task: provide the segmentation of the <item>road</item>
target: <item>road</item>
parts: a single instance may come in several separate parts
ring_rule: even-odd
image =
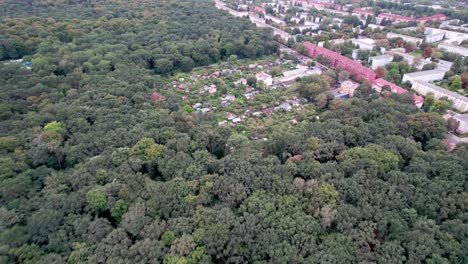
[[[215,6],[219,9],[225,10],[232,15],[238,17],[242,17],[249,16],[251,21],[259,27],[267,27],[273,30],[274,35],[280,35],[282,39],[286,41],[293,36],[283,30],[279,29],[267,24],[261,19],[257,17],[251,16],[246,12],[239,12],[232,9],[226,6],[225,3],[219,0],[214,0]],[[313,61],[312,59],[298,52],[297,51],[286,46],[279,42],[280,46],[280,50],[289,53],[295,54],[298,58],[301,63],[307,64],[308,61]],[[323,71],[329,68],[315,61],[315,64],[319,66]]]
[[[215,6],[219,9],[225,10],[234,16],[239,17],[249,16],[249,17],[251,21],[257,25],[259,27],[266,28],[270,28],[274,31],[274,35],[280,35],[282,39],[286,40],[292,36],[288,33],[280,29],[274,27],[265,23],[265,21],[257,17],[251,16],[250,17],[248,13],[249,12],[239,12],[232,9],[226,6],[222,1],[218,0],[214,0],[215,4]]]

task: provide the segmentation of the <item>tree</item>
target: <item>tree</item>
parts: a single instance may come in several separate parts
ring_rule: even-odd
[[[460,76],[456,76],[453,80],[451,85],[450,88],[451,90],[456,91],[460,90],[462,87],[462,80]]]
[[[170,72],[173,68],[173,62],[167,59],[160,59],[155,62],[155,69],[157,73],[162,74],[166,74]]]
[[[101,211],[107,208],[107,198],[104,192],[101,187],[95,187],[86,193],[86,201],[89,207],[94,210],[99,211]]]
[[[452,65],[451,67],[451,71],[455,73],[456,74],[462,73],[461,72],[462,67],[463,63],[463,60],[461,56],[457,56],[455,60],[454,60]]]
[[[287,42],[287,46],[290,48],[292,48],[293,47],[295,42],[294,38],[288,38]]]
[[[421,113],[415,114],[410,116],[410,118],[407,123],[411,133],[416,140],[422,142],[423,144],[434,138],[440,139],[443,138],[446,132],[447,123],[441,116],[436,113]]]
[[[431,57],[432,53],[433,52],[432,47],[428,46],[422,51],[422,56],[425,58]]]
[[[377,67],[375,71],[376,75],[376,78],[381,78],[385,76],[385,69],[382,67]]]
[[[257,85],[257,78],[254,76],[249,76],[247,79],[247,85],[251,86],[252,87],[256,87]]]
[[[409,53],[415,50],[415,45],[410,42],[409,42],[405,44],[404,49],[405,47],[405,52],[408,53]]]

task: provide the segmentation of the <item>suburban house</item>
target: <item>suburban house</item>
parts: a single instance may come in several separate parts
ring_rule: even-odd
[[[256,77],[258,81],[262,81],[264,82],[266,86],[271,86],[273,83],[273,79],[271,75],[267,74],[263,71],[256,74]]]
[[[349,95],[349,97],[353,97],[354,95],[355,90],[359,87],[359,84],[350,80],[347,80],[342,83],[341,82],[340,90]]]

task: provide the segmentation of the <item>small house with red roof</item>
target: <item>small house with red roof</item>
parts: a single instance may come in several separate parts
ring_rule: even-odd
[[[262,81],[266,84],[264,85],[271,86],[273,83],[273,79],[271,75],[267,74],[263,71],[256,74],[256,76],[257,80]]]
[[[257,13],[261,13],[265,14],[266,12],[265,8],[258,6],[254,6],[253,9],[254,12]]]

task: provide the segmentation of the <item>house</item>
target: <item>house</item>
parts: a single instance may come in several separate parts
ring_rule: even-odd
[[[468,98],[457,93],[448,90],[427,82],[423,81],[416,81],[418,80],[412,82],[412,89],[416,91],[420,94],[425,95],[429,93],[433,93],[435,98],[438,99],[443,97],[447,97],[448,99],[452,101],[452,107],[459,110],[459,111],[464,112],[468,111]]]
[[[234,83],[234,84],[239,85],[246,85],[247,83],[247,79],[243,78],[241,78],[241,79],[235,82]]]
[[[452,117],[458,122],[458,126],[457,131],[459,134],[464,134],[468,133],[468,114],[457,114]]]
[[[233,101],[237,98],[233,95],[225,95],[225,96],[221,98],[221,100],[226,101]]]
[[[227,125],[228,122],[225,120],[217,123],[219,124],[217,125],[222,126]]]
[[[209,108],[202,108],[198,110],[199,112],[203,113],[207,113],[211,111],[211,109]]]
[[[257,80],[262,81],[264,82],[266,86],[271,86],[273,83],[273,79],[271,75],[267,74],[263,71],[256,74],[256,76]]]
[[[385,86],[389,86],[392,93],[402,94],[408,92],[407,90],[397,85],[382,78],[380,78],[373,81],[373,88],[379,92],[381,92],[383,87]]]
[[[369,57],[369,62],[372,62],[372,69],[377,69],[378,67],[382,67],[393,61],[393,55],[388,54],[384,54],[384,55]]]
[[[274,107],[270,107],[270,108],[263,109],[261,112],[267,115],[271,115],[274,111],[275,109]]]
[[[217,88],[216,85],[211,85],[208,90],[209,93],[212,94],[217,92]]]
[[[423,106],[425,99],[424,101],[424,97],[421,96],[416,94],[417,93],[413,93],[413,104],[419,108],[420,108]]]
[[[290,104],[286,102],[287,103],[284,103],[276,107],[275,106],[275,110],[281,110],[290,111],[292,108],[291,104]]]
[[[234,118],[233,120],[232,118],[232,123],[237,124],[241,122],[241,119],[239,118]]]
[[[236,116],[236,115],[231,113],[229,113],[228,112],[227,117],[228,120],[232,120],[237,117]]]
[[[266,12],[265,13],[265,8],[258,6],[254,6],[253,9],[253,11],[257,13],[261,13],[265,14]]]
[[[349,95],[349,97],[353,97],[355,91],[359,86],[359,84],[350,80],[347,80],[342,83],[341,82],[340,90]]]

